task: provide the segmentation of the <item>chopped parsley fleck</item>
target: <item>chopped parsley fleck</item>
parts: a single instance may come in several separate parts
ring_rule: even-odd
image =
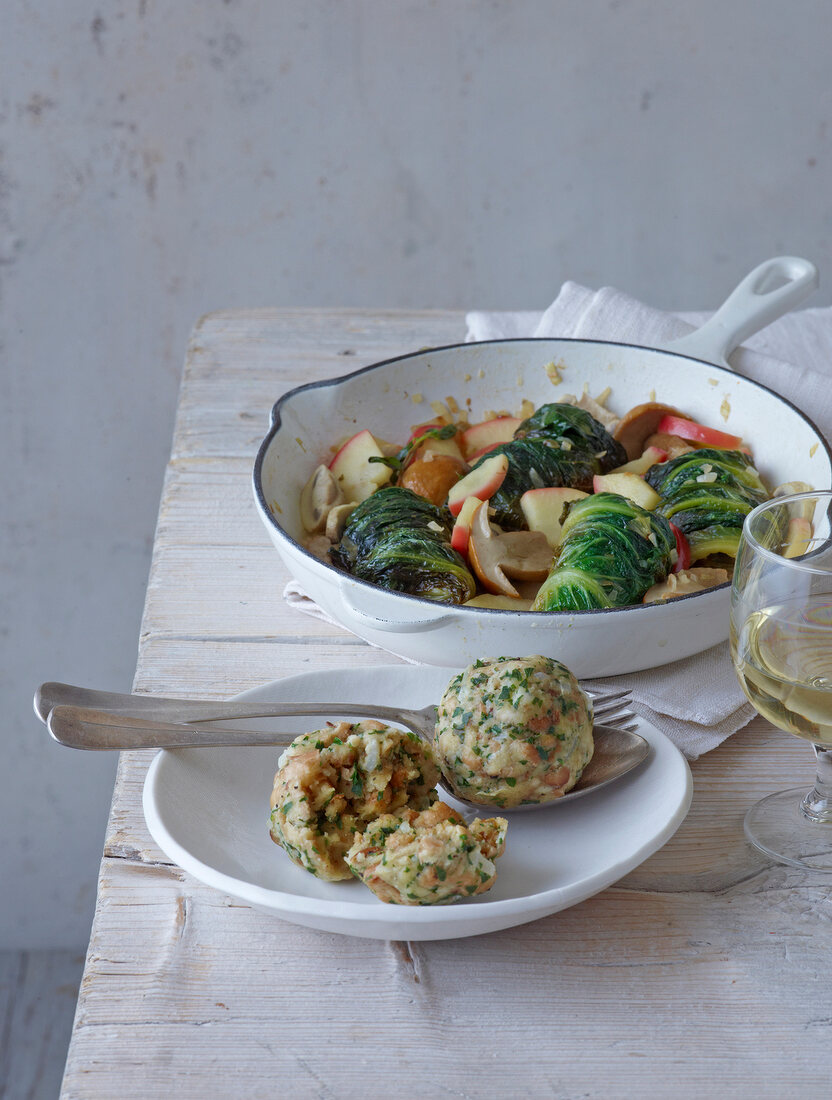
[[[357,763],[355,764],[351,774],[351,790],[354,795],[359,796],[363,795],[363,779],[359,771]]]

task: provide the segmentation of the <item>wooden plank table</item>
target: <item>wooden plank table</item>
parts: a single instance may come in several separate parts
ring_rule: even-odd
[[[273,918],[200,884],[170,862],[151,841],[142,816],[140,791],[152,753],[125,754],[121,759],[101,868],[98,901],[62,1092],[63,1097],[387,1098],[392,1097],[773,1097],[831,1094],[832,1013],[830,880],[770,866],[742,839],[742,815],[751,802],[771,790],[812,780],[813,758],[807,746],[759,721],[693,765],[695,792],[690,816],[667,846],[612,888],[573,908],[529,925],[467,940],[391,944],[321,933]],[[135,691],[182,696],[226,697],[266,681],[313,668],[367,666],[396,660],[341,630],[286,608],[280,595],[287,576],[255,512],[250,489],[251,464],[274,400],[288,388],[413,349],[461,340],[465,326],[460,313],[260,310],[213,313],[198,323],[188,350],[172,452],[165,481],[141,635]]]

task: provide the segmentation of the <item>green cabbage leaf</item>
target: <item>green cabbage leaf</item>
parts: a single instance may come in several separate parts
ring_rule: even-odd
[[[672,566],[675,537],[666,519],[617,494],[601,492],[569,504],[552,570],[540,589],[532,607],[533,611],[569,611],[620,607],[640,603],[647,590],[654,584],[666,578]]]
[[[391,591],[402,592],[441,603],[462,604],[475,595],[476,584],[463,559],[449,544],[453,520],[447,509],[439,508],[407,488],[385,487],[377,491],[356,507],[349,517],[340,542],[329,550],[334,563],[354,576]]]

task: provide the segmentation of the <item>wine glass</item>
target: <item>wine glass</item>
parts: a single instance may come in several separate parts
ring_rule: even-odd
[[[808,870],[832,871],[832,490],[777,497],[757,507],[746,517],[738,550],[732,588],[730,645],[733,662],[743,690],[758,712],[778,727],[814,744],[817,759],[817,776],[812,791],[796,788],[773,794],[756,803],[747,813],[744,826],[747,839],[772,859]]]

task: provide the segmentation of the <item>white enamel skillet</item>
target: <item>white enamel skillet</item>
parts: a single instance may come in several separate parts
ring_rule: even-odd
[[[364,428],[387,440],[406,440],[413,424],[430,416],[430,402],[453,396],[461,406],[468,405],[472,424],[490,410],[518,410],[523,397],[540,406],[565,393],[580,394],[585,384],[593,396],[610,386],[609,407],[620,415],[638,403],[655,400],[680,408],[696,420],[743,437],[751,446],[758,469],[769,485],[801,480],[816,488],[832,488],[832,450],[808,416],[772,390],[733,372],[726,359],[742,341],[798,304],[817,286],[817,271],[810,262],[794,257],[779,257],[761,264],[742,281],[714,316],[701,328],[661,350],[605,341],[566,339],[518,339],[441,347],[388,360],[339,378],[299,387],[282,396],[272,409],[271,425],[255,461],[253,484],[256,503],[270,537],[292,576],[327,614],[364,639],[408,660],[457,668],[478,658],[539,653],[560,659],[580,678],[632,672],[678,660],[725,640],[728,635],[730,585],[667,602],[609,610],[551,614],[450,606],[380,589],[325,564],[304,549],[298,506],[300,491],[317,464],[330,461],[332,444]],[[551,362],[561,365],[562,384],[554,387],[544,368]]]

